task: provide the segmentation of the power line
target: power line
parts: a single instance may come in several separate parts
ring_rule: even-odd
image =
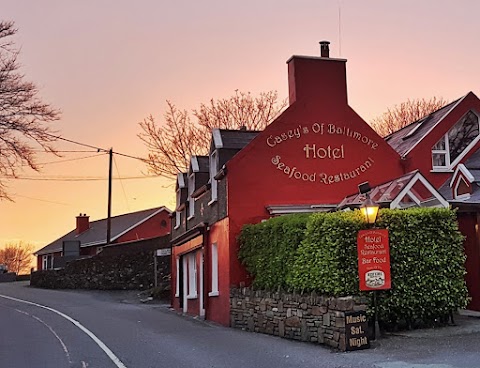
[[[106,155],[104,154],[106,153],[100,153],[102,154],[98,154],[87,156],[69,159],[54,161],[47,162],[41,163],[36,163],[36,165],[45,165],[61,163],[68,162],[76,161],[85,159],[97,157]],[[28,165],[22,165],[25,166],[30,166]]]
[[[41,181],[104,181],[109,179],[106,177],[18,177],[14,178],[8,178],[14,180],[20,180]],[[112,179],[114,180],[131,180],[150,179],[163,177],[160,175],[156,175],[154,176],[142,176],[122,177],[118,177]]]

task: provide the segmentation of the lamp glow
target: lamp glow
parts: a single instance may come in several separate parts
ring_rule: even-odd
[[[365,201],[361,206],[360,209],[365,219],[368,224],[374,224],[378,213],[379,207],[375,202],[371,200],[369,196],[367,194],[367,198]]]

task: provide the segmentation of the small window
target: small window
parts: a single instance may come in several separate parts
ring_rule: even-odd
[[[175,293],[175,297],[179,297],[180,293],[180,262],[179,257],[176,257],[176,282]]]
[[[175,214],[175,225],[174,229],[178,229],[180,227],[181,221],[181,211],[176,211]]]
[[[218,284],[218,248],[216,243],[211,244],[211,291],[208,296],[217,296],[219,295]]]
[[[193,298],[197,298],[197,274],[196,257],[196,253],[193,253],[188,255],[188,290],[187,297],[193,299]]]
[[[454,190],[454,198],[457,199],[466,198],[470,197],[471,191],[471,186],[467,183],[463,177],[459,177],[459,178]]]
[[[53,256],[50,254],[46,255],[45,254],[42,258],[42,270],[48,270],[53,268]]]
[[[189,176],[188,182],[189,202],[188,211],[189,215],[189,219],[190,218],[194,217],[195,213],[195,198],[192,197],[193,192],[194,194],[195,188],[195,177],[193,173]]]
[[[477,142],[480,132],[478,116],[470,110],[466,115],[451,128],[448,133],[441,138],[432,148],[432,166],[433,170],[444,170],[449,169],[457,163],[469,147],[470,147]]]
[[[216,201],[218,197],[218,183],[216,179],[214,178],[218,171],[218,156],[217,151],[213,151],[210,157],[210,172],[211,194],[211,199],[210,203],[212,203]]]

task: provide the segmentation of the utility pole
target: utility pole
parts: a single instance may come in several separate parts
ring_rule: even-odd
[[[113,154],[113,150],[111,147],[109,151],[108,150],[109,156],[109,166],[108,187],[108,205],[107,226],[107,232],[106,245],[110,244],[111,240],[111,213],[112,191],[112,168]]]

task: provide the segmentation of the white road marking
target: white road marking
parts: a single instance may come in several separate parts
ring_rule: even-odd
[[[54,331],[52,327],[45,322],[39,318],[24,311],[17,309],[14,310],[18,312],[26,315],[38,321],[47,327],[57,339],[60,343],[69,363],[72,364],[73,362],[71,359],[70,354],[67,347],[63,341],[58,334]]]
[[[3,295],[0,295],[0,297],[11,300],[31,305],[48,310],[64,318],[72,323],[82,331],[94,341],[106,354],[118,368],[127,368],[113,352],[98,338],[89,330],[77,321],[65,314],[59,311],[49,307],[40,304]]]

